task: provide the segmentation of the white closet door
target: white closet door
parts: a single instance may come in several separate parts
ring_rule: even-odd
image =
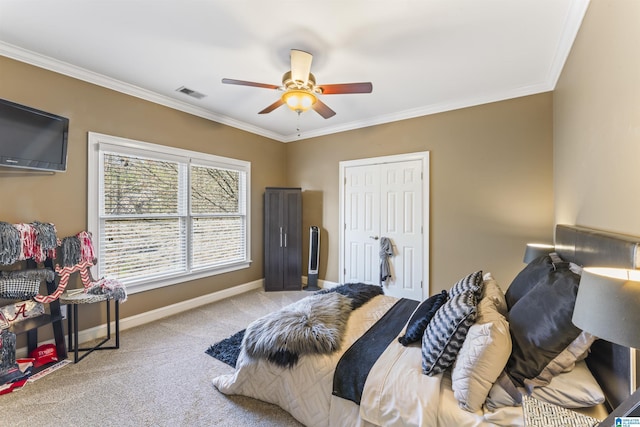
[[[345,262],[345,282],[350,283],[359,282],[373,284],[379,284],[379,264],[380,196],[379,165],[347,168],[345,178],[345,246],[344,250]]]
[[[401,162],[380,165],[380,198],[381,202],[380,217],[380,236],[389,238],[393,245],[393,256],[388,259],[391,267],[391,279],[384,282],[385,294],[400,297],[421,300],[422,296],[422,202],[422,164],[420,160]]]
[[[389,260],[391,271],[391,278],[383,283],[386,295],[422,300],[423,254],[423,243],[422,210],[423,179],[422,162],[417,160],[357,166],[352,166],[345,168],[344,210],[343,215],[345,221],[343,259],[345,283],[360,282],[374,284],[381,284],[380,273],[380,237],[387,237],[392,241],[394,254]]]

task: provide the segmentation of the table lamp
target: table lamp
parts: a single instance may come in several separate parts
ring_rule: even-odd
[[[575,325],[585,331],[599,338],[619,345],[636,349],[640,347],[640,270],[632,270],[617,268],[588,267],[583,269],[572,319]],[[640,390],[636,390],[634,367],[636,363],[632,363],[632,385],[631,396],[610,414],[599,426],[604,427],[614,426],[615,417],[623,417],[633,412],[636,414],[640,404]]]

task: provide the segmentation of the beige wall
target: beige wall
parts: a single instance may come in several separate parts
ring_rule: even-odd
[[[338,161],[418,151],[430,151],[430,213],[431,293],[450,287],[455,280],[475,269],[491,271],[505,288],[522,266],[521,261],[525,243],[534,240],[550,241],[553,220],[551,94],[542,94],[312,139],[284,144],[6,58],[0,56],[0,97],[70,118],[68,172],[51,175],[0,173],[0,220],[8,222],[46,221],[55,223],[61,237],[86,229],[87,132],[91,131],[242,159],[252,162],[252,265],[249,269],[133,295],[122,307],[123,318],[262,278],[262,200],[264,187],[289,185],[303,187],[304,231],[312,224],[323,228],[320,279],[338,281]],[[86,315],[80,327],[85,328],[101,323],[103,319]],[[306,241],[302,267],[306,271]]]
[[[252,192],[251,199],[252,221],[251,256],[253,260],[251,268],[156,290],[132,295],[122,307],[122,317],[130,316],[223,289],[261,279],[263,275],[262,252],[262,199],[265,186],[285,186],[285,145],[274,141],[110,90],[38,68],[0,56],[0,97],[67,117],[70,121],[68,168],[66,172],[46,175],[0,171],[0,221],[11,222],[41,221],[55,223],[59,237],[75,234],[87,228],[87,132],[91,131],[236,158],[252,162]],[[87,324],[98,324],[99,320],[84,316]]]
[[[306,231],[310,225],[319,225],[323,231],[319,277],[331,281],[338,281],[339,161],[430,150],[430,270],[431,294],[448,288],[458,279],[476,269],[490,271],[505,288],[521,268],[525,244],[529,241],[552,241],[553,224],[551,94],[547,93],[429,116],[287,144],[288,184],[303,187],[303,224]]]
[[[638,188],[638,179],[640,167],[640,54],[640,2],[633,0],[592,0],[554,94],[554,168],[555,220],[559,223],[578,224],[640,236],[640,200]]]

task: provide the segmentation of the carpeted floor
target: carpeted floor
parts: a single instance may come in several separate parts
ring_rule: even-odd
[[[95,352],[77,364],[71,364],[11,394],[0,396],[0,425],[5,426],[136,426],[220,426],[224,427],[249,426],[302,426],[294,418],[276,406],[241,396],[224,396],[211,385],[212,377],[233,372],[232,367],[204,353],[208,347],[243,329],[253,320],[309,295],[306,291],[288,292],[265,292],[260,290],[246,293],[143,326],[121,332],[121,349]]]

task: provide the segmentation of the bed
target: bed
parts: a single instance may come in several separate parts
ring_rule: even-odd
[[[602,266],[638,268],[640,239],[618,234],[576,226],[557,225],[555,235],[555,258],[543,257],[526,266],[509,286],[497,283],[489,272],[476,271],[466,274],[448,290],[419,303],[377,294],[364,286],[321,291],[293,305],[249,324],[234,373],[213,378],[213,384],[221,393],[243,395],[278,405],[306,426],[525,426],[522,401],[564,406],[578,411],[584,425],[593,425],[628,397],[635,388],[635,351],[602,341],[568,325],[556,324],[539,342],[540,334],[528,319],[545,317],[546,303],[539,298],[553,294],[551,306],[561,304],[566,316],[566,299],[575,296],[581,266]],[[289,319],[303,315],[307,329],[290,329]],[[540,285],[539,272],[554,275],[547,287]],[[567,269],[559,276],[557,270]]]

